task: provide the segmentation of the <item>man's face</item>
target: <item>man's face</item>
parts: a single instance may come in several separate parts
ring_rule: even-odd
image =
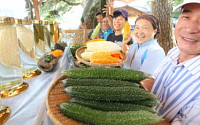
[[[175,35],[178,46],[181,51],[182,52],[188,55],[200,55],[200,4],[196,4],[192,3],[193,4],[187,4],[183,7],[183,11],[179,18],[179,20],[175,28]]]
[[[96,16],[97,20],[98,23],[102,23],[103,22],[102,15],[100,14]]]
[[[103,20],[103,29],[105,30],[109,30],[107,29],[111,28],[109,24],[108,19],[106,16]]]

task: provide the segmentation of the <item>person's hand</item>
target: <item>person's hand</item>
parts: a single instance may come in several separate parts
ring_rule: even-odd
[[[80,23],[81,28],[86,29],[87,28],[86,23],[82,23],[82,20]]]
[[[140,82],[140,83],[146,90],[150,92],[152,88],[154,81],[154,79],[145,79],[141,81]]]
[[[126,44],[131,40],[131,32],[127,34],[127,39],[125,41],[123,37],[123,42],[121,43]]]
[[[128,45],[122,42],[122,43],[121,47],[123,52],[126,54],[128,53],[129,49]]]
[[[106,7],[102,9],[104,14],[105,13],[106,13],[106,17],[110,16],[109,15],[109,7],[106,3],[106,5],[103,5]]]
[[[169,122],[165,121],[161,121],[161,122],[153,124],[149,124],[152,125],[171,125]]]

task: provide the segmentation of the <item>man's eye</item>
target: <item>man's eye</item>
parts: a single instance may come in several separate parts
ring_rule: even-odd
[[[181,16],[181,18],[189,19],[188,18],[190,17],[188,16]]]

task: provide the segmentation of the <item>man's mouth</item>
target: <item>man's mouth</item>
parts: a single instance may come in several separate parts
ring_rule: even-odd
[[[188,38],[183,37],[184,40],[191,42],[198,42],[200,41]]]

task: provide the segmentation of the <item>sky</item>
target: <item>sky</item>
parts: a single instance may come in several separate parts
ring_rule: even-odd
[[[27,16],[27,14],[25,10],[25,4],[24,0],[0,0],[0,16],[4,16],[17,18],[20,19],[24,19],[25,16]],[[82,13],[79,12],[83,12],[83,9],[81,5],[78,6],[74,6],[70,11],[63,15],[63,19],[58,20],[61,24],[60,23],[60,27],[63,27],[63,29],[76,29],[78,28],[80,24],[80,20]],[[145,6],[147,0],[140,0],[127,4],[130,6]],[[114,7],[119,7],[126,6],[126,3],[121,2],[119,1],[115,1],[114,3]]]
[[[23,20],[24,16],[26,16],[25,8],[25,4],[24,0],[0,0],[0,16],[4,16],[18,18],[22,18]]]

